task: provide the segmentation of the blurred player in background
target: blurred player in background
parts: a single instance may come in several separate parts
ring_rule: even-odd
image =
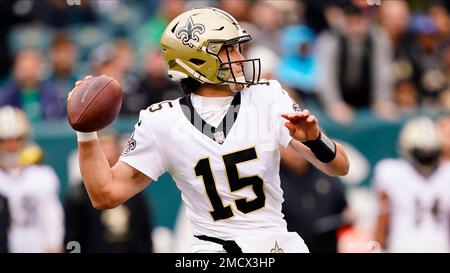
[[[69,190],[69,194],[66,200],[65,209],[66,220],[65,223],[65,243],[72,241],[79,241],[83,253],[104,252],[135,253],[152,252],[151,227],[149,220],[149,208],[143,193],[138,194],[123,204],[111,210],[99,211],[93,208],[86,190],[83,183],[80,183]],[[117,161],[121,152],[118,136],[114,131],[104,130],[99,133],[99,141],[103,152],[110,165],[113,166]]]
[[[349,165],[344,149],[327,137],[319,128],[317,118],[299,107],[287,94],[277,81],[263,81],[259,79],[260,67],[259,59],[245,59],[240,51],[240,44],[252,39],[227,12],[214,8],[188,10],[171,21],[164,31],[161,43],[170,78],[179,82],[187,96],[176,100],[161,102],[141,111],[135,130],[118,163],[111,168],[102,151],[95,132],[89,133],[78,133],[80,167],[84,182],[94,206],[100,210],[116,207],[145,188],[168,170],[181,191],[194,234],[191,252],[308,252],[307,246],[296,232],[288,232],[281,211],[283,199],[279,175],[279,145],[292,149],[328,175],[346,175]]]
[[[380,243],[381,247],[390,252],[450,252],[450,231],[449,227],[450,205],[450,165],[447,161],[440,163],[440,154],[442,150],[441,141],[435,124],[430,118],[420,117],[410,120],[402,129],[399,140],[399,146],[402,157],[401,159],[384,159],[375,166],[374,185],[379,197],[379,211],[376,238]]]
[[[39,163],[42,157],[42,152],[35,144],[31,144],[30,127],[27,118],[21,110],[8,106],[0,108],[0,193],[7,198],[10,210],[11,220],[8,239],[10,252],[58,252],[62,250],[63,228],[63,211],[58,197],[59,181],[53,169]]]

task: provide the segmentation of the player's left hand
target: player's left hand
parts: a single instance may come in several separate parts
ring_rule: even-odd
[[[311,115],[309,111],[305,109],[301,112],[290,113],[280,115],[284,118],[288,120],[284,125],[288,128],[291,136],[295,139],[302,142],[315,140],[319,137],[320,131],[317,118],[313,115]]]

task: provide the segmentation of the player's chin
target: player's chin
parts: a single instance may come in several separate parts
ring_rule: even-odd
[[[243,84],[237,84],[236,83],[235,88],[237,91],[242,91],[244,89],[245,85]]]
[[[244,75],[241,71],[241,73],[237,74],[235,78],[235,80],[236,84],[235,82],[236,89],[240,91],[241,90],[245,87],[245,84],[246,80]]]

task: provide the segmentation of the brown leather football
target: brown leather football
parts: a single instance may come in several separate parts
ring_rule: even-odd
[[[68,120],[73,129],[82,132],[91,132],[100,130],[112,123],[119,113],[122,102],[122,92],[120,84],[116,79],[105,75],[100,76],[85,80],[78,86],[74,90],[67,104],[67,114]]]

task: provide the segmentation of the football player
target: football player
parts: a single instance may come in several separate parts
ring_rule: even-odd
[[[58,252],[62,250],[64,228],[63,224],[63,212],[58,195],[59,185],[59,180],[52,168],[38,163],[42,153],[36,146],[31,144],[30,131],[30,126],[25,115],[20,109],[9,106],[0,107],[0,194],[7,198],[10,211],[10,224],[8,238],[9,252]]]
[[[259,78],[260,66],[259,59],[244,59],[239,45],[252,39],[232,16],[218,8],[201,8],[184,12],[169,23],[161,39],[162,50],[170,79],[179,82],[187,96],[178,99],[154,104],[141,112],[133,134],[118,163],[110,169],[107,161],[101,151],[95,132],[83,133],[77,132],[81,173],[92,202],[96,208],[103,209],[115,207],[142,190],[165,172],[170,172],[181,193],[194,234],[191,252],[307,252],[308,248],[297,233],[288,232],[282,212],[283,192],[280,186],[279,169],[280,158],[279,145],[293,149],[325,173],[335,176],[344,175],[348,172],[349,163],[343,148],[325,135],[320,129],[316,117],[298,106],[276,80],[265,81]]]
[[[375,166],[374,175],[374,185],[378,194],[379,202],[378,222],[376,232],[376,239],[385,250],[391,252],[450,252],[449,228],[450,202],[450,163],[446,162],[439,163],[442,146],[435,123],[430,118],[422,117],[413,119],[406,123],[401,132],[399,140],[399,148],[402,158],[398,159],[384,159]]]

